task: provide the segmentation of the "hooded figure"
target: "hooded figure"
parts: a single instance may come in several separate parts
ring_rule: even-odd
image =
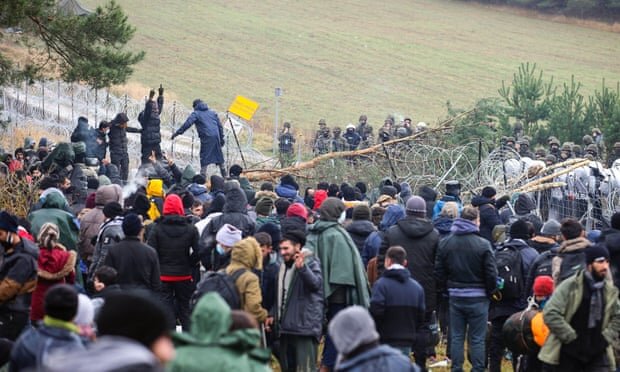
[[[95,130],[89,127],[88,119],[84,117],[79,117],[77,126],[74,130],[71,136],[71,142],[74,143],[83,142],[86,146],[86,152],[85,156],[88,158],[96,158],[97,156],[96,152],[97,148],[97,144],[96,140],[97,136]]]
[[[168,370],[172,372],[225,371],[247,371],[251,372],[270,371],[268,364],[270,355],[269,351],[258,347],[260,340],[260,334],[258,330],[249,328],[229,331],[232,325],[231,310],[224,300],[217,293],[206,293],[198,302],[192,316],[192,327],[190,333],[175,334],[176,357],[168,366]]]
[[[182,134],[193,125],[195,125],[201,142],[200,154],[201,172],[206,178],[207,165],[214,163],[219,166],[223,178],[227,174],[224,165],[224,160],[221,148],[225,145],[224,136],[224,132],[217,113],[209,108],[207,104],[198,99],[193,102],[194,111],[190,115],[182,126],[173,134],[172,139]]]
[[[61,244],[69,250],[76,251],[79,229],[73,215],[65,210],[67,202],[58,189],[46,195],[41,209],[33,212],[27,217],[31,225],[31,234],[38,236],[41,228],[45,223],[50,222],[54,224],[58,227],[60,233],[59,242]]]
[[[239,276],[235,283],[239,294],[240,299],[241,309],[253,315],[260,324],[267,318],[267,310],[262,307],[262,294],[258,276],[251,270],[262,270],[262,264],[263,262],[262,253],[257,241],[252,237],[248,237],[238,242],[233,246],[231,256],[231,261],[225,270],[227,274],[232,275],[239,270],[245,270],[245,272]]]
[[[110,129],[108,134],[109,140],[110,161],[118,167],[122,181],[127,181],[128,177],[129,164],[128,149],[127,132],[134,133],[138,133],[142,131],[140,129],[128,127],[127,124],[129,120],[125,113],[118,113],[112,121],[110,121]]]
[[[154,151],[157,160],[162,160],[162,154],[160,145],[161,141],[160,124],[160,114],[163,110],[164,101],[163,92],[163,87],[160,86],[157,101],[153,100],[155,92],[151,89],[149,99],[145,104],[145,108],[139,115],[138,120],[142,126],[141,139],[142,163],[148,163],[151,155]]]

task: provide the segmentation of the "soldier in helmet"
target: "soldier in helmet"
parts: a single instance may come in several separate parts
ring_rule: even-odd
[[[327,128],[325,119],[320,119],[318,125],[319,123],[319,130],[316,132],[314,141],[313,150],[315,156],[318,155],[324,154],[329,152],[330,144],[330,132],[329,128]]]
[[[410,136],[413,134],[412,122],[411,118],[405,118],[403,122],[403,124],[402,128],[404,128],[405,132],[405,137]]]
[[[557,159],[554,155],[550,154],[549,154],[545,156],[544,161],[546,166],[550,166],[556,163]]]
[[[620,159],[620,142],[615,142],[613,148],[613,152],[609,154],[609,155],[607,159],[607,167],[610,168],[612,167],[614,162],[619,159]]]
[[[573,145],[569,142],[565,142],[562,146],[560,152],[560,161],[565,161],[571,158],[572,158],[572,151]]]
[[[380,142],[386,142],[392,139],[394,134],[393,131],[393,126],[394,122],[392,118],[388,116],[389,117],[385,119],[384,124],[380,129],[379,131],[378,138]]]
[[[577,144],[573,144],[572,149],[573,157],[576,158],[581,158],[583,157],[583,153],[582,148],[581,146]]]
[[[515,145],[515,138],[511,136],[507,137],[505,142],[506,146],[514,150],[516,150]]]
[[[591,144],[593,144],[593,140],[592,136],[588,135],[584,135],[582,138],[583,146],[586,147]]]
[[[599,160],[598,155],[598,150],[597,146],[593,143],[590,143],[590,144],[586,146],[586,156],[590,155],[592,158],[592,160],[597,161]]]
[[[541,147],[540,147],[535,150],[535,156],[536,160],[544,160],[547,155],[547,153],[545,149]]]
[[[560,144],[558,139],[554,137],[550,137],[548,141],[549,149],[549,154],[550,154],[554,155],[558,160],[560,157]]]
[[[294,147],[295,139],[291,131],[291,126],[290,122],[285,122],[281,133],[279,137],[279,146],[280,162],[283,167],[287,167],[292,163],[294,156]]]
[[[519,141],[519,155],[522,157],[527,157],[531,159],[535,158],[534,154],[530,151],[529,146],[529,140],[524,138]]]
[[[372,145],[372,136],[373,128],[367,122],[367,116],[362,114],[359,118],[358,123],[357,130],[356,130],[359,135],[361,139],[360,148],[366,148]]]
[[[352,150],[357,150],[357,149],[360,144],[361,140],[362,140],[360,135],[356,132],[356,129],[354,125],[350,123],[346,126],[346,130],[344,135],[343,136],[344,138],[347,142],[347,150],[354,151]]]
[[[341,136],[341,131],[340,127],[334,127],[332,130],[333,136],[331,140],[331,146],[330,150],[333,152],[341,152],[346,150],[347,144],[346,140]]]

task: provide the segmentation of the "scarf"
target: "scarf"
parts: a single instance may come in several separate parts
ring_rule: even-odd
[[[586,284],[589,286],[591,293],[590,306],[588,320],[588,328],[591,329],[595,328],[598,322],[600,322],[602,318],[603,308],[603,292],[602,290],[605,284],[605,279],[598,281],[594,279],[590,271],[585,271]]]
[[[284,312],[287,298],[292,280],[296,270],[296,268],[293,261],[292,265],[287,265],[285,261],[280,265],[280,269],[278,275],[278,285],[277,302],[278,318],[282,319],[281,318]]]

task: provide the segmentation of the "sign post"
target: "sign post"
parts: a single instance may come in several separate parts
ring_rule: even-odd
[[[237,116],[238,117],[247,121],[251,120],[253,116],[259,107],[258,103],[252,100],[242,96],[238,95],[229,107],[228,112]],[[234,126],[230,117],[227,115],[228,120],[230,124],[233,135],[242,160],[245,169],[247,167],[238,139]]]

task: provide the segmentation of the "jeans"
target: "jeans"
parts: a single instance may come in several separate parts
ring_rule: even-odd
[[[476,297],[472,298],[462,297],[450,297],[449,302],[451,345],[452,367],[452,372],[463,371],[465,334],[467,329],[469,333],[469,352],[472,365],[471,371],[485,371],[485,342],[487,327],[489,300],[484,297]]]
[[[328,333],[326,331],[325,336],[325,343],[323,351],[322,360],[321,364],[327,367],[331,370],[333,370],[336,364],[337,355],[338,353],[332,340]],[[328,323],[333,319],[338,312],[346,308],[346,304],[337,304],[332,303],[328,304],[326,317]]]
[[[164,302],[169,308],[169,318],[168,325],[169,329],[175,329],[176,319],[180,321],[183,331],[188,331],[190,323],[190,313],[189,302],[195,288],[194,282],[190,280],[183,280],[185,281],[166,282],[162,282],[161,286],[162,298]]]

